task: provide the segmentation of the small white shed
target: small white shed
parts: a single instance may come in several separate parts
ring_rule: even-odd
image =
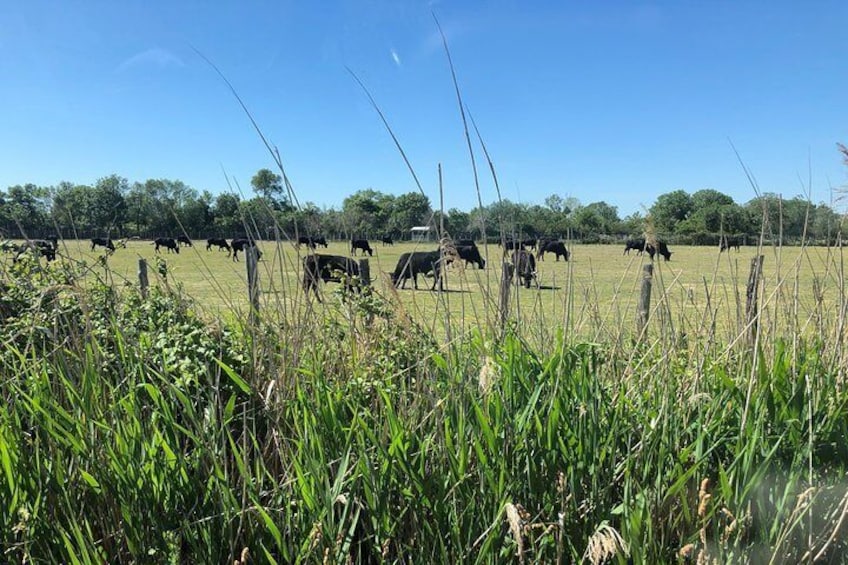
[[[416,226],[411,228],[411,240],[415,242],[427,241],[431,241],[432,237],[431,232],[431,228],[428,226]]]

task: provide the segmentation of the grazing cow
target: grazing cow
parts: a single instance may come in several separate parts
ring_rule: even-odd
[[[303,258],[303,289],[308,297],[310,289],[314,292],[316,299],[321,302],[317,287],[319,279],[325,282],[343,282],[347,291],[351,291],[358,287],[352,279],[360,275],[359,268],[357,262],[351,258],[332,255],[312,254]]]
[[[658,240],[656,248],[655,246],[649,243],[645,245],[645,250],[649,255],[652,261],[654,259],[654,255],[657,253],[663,257],[665,261],[669,261],[672,254],[669,250],[666,243]]]
[[[307,245],[309,248],[314,249],[315,245],[313,238],[305,236],[299,236],[295,247],[299,249],[300,245]]]
[[[208,238],[207,241],[207,246],[206,248],[208,252],[212,246],[216,246],[221,250],[226,250],[229,256],[231,249],[229,244],[226,239],[222,238]]]
[[[302,245],[307,245],[311,249],[315,249],[317,245],[321,245],[326,248],[328,247],[326,240],[323,236],[312,237],[310,236],[299,236],[296,248],[298,248]]]
[[[168,252],[174,252],[179,254],[179,246],[177,242],[174,238],[167,238],[161,237],[156,239],[152,242],[155,246],[154,252],[159,252],[160,247],[164,247],[167,248]]]
[[[362,249],[363,255],[367,252],[369,256],[373,256],[373,251],[368,242],[367,239],[351,239],[351,254],[355,256],[356,254],[356,249]]]
[[[109,238],[91,238],[91,251],[95,250],[96,246],[101,246],[107,248],[108,250],[115,251],[115,247],[113,241]]]
[[[559,261],[560,257],[562,256],[566,262],[569,258],[569,252],[562,241],[546,241],[542,247],[540,247],[538,254],[538,260],[544,260],[544,253],[553,253],[556,257],[556,261]]]
[[[185,235],[180,235],[175,239],[178,243],[189,247],[193,247],[192,241]]]
[[[628,239],[625,244],[624,254],[628,254],[631,249],[636,249],[640,256],[646,249],[646,240],[643,238],[638,238],[636,239]]]
[[[531,282],[536,276],[536,267],[535,258],[532,252],[521,249],[514,252],[512,256],[512,261],[515,268],[516,284],[519,284],[522,279],[525,287],[530,288]]]
[[[383,246],[388,245],[394,246],[393,245],[393,240],[392,236],[388,235],[385,235],[381,237],[381,241],[383,245]]]
[[[720,252],[734,248],[738,251],[740,251],[740,239],[736,237],[729,237],[725,236],[721,238],[720,247]]]
[[[465,261],[466,266],[470,263],[476,263],[480,269],[485,269],[485,261],[482,257],[476,245],[463,245],[456,247],[459,257]]]
[[[239,261],[238,256],[238,251],[246,251],[247,248],[252,247],[256,247],[256,241],[251,239],[243,238],[236,238],[231,241],[232,255],[233,261]],[[260,259],[262,255],[261,251],[257,247],[257,259]]]
[[[440,291],[444,289],[441,276],[442,263],[440,250],[426,252],[413,252],[403,253],[400,257],[394,271],[391,275],[391,280],[396,288],[400,282],[400,288],[405,288],[406,279],[412,278],[414,282],[414,288],[418,290],[417,281],[417,276],[419,273],[425,276],[432,271],[434,278],[433,286],[430,290],[434,290],[438,281]]]
[[[500,243],[503,245],[504,253],[505,256],[508,251],[513,251],[523,249],[523,247],[520,241],[516,241],[511,239],[508,239]]]
[[[52,241],[42,240],[30,240],[14,247],[16,254],[12,261],[16,263],[22,255],[30,251],[37,253],[38,256],[46,257],[48,262],[55,260],[57,248],[53,245]]]

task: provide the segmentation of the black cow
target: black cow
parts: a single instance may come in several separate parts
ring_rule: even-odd
[[[654,255],[657,253],[663,257],[665,261],[669,261],[672,254],[669,250],[665,242],[659,241],[656,247],[649,243],[645,245],[645,250],[649,255],[652,261],[654,259]]]
[[[472,246],[476,247],[476,242],[472,239],[459,239],[455,241],[455,245],[457,248],[462,247],[468,246]]]
[[[207,241],[207,245],[206,247],[207,251],[210,250],[212,246],[216,246],[221,250],[226,250],[228,253],[228,257],[231,250],[230,246],[226,239],[222,238],[208,238]]]
[[[232,255],[233,261],[238,261],[238,251],[245,251],[249,247],[256,247],[256,244],[255,240],[244,238],[236,238],[231,241]],[[257,247],[257,259],[260,259],[262,255],[261,251]]]
[[[538,260],[544,260],[544,253],[553,253],[556,257],[556,261],[559,261],[560,257],[562,256],[566,262],[569,258],[569,252],[562,241],[546,241],[543,246],[540,247],[538,254]]]
[[[176,240],[178,243],[189,247],[193,247],[192,241],[185,235],[181,235],[176,238]]]
[[[485,269],[485,261],[482,257],[476,245],[463,245],[456,247],[459,257],[465,261],[466,266],[470,263],[476,263],[480,269]]]
[[[357,262],[351,258],[332,255],[311,254],[303,258],[303,289],[308,297],[311,288],[320,303],[321,299],[317,288],[319,279],[325,282],[343,282],[347,291],[351,291],[357,288],[352,277],[358,277],[360,273]]]
[[[522,247],[527,248],[535,248],[537,244],[537,239],[535,238],[529,238],[521,241],[521,243]]]
[[[639,238],[637,239],[628,239],[625,244],[624,254],[628,254],[631,249],[637,250],[640,256],[646,249],[646,242],[644,238]]]
[[[48,262],[55,260],[57,248],[53,245],[52,241],[42,240],[30,240],[14,247],[16,254],[12,261],[15,262],[24,254],[30,251],[37,253],[40,256],[46,257]]]
[[[419,273],[425,276],[432,271],[434,278],[433,286],[430,290],[434,290],[438,281],[440,291],[443,290],[443,285],[441,275],[442,264],[440,250],[428,252],[412,252],[404,253],[400,256],[395,269],[391,276],[392,283],[397,287],[400,281],[401,288],[405,288],[406,279],[412,278],[414,282],[414,288],[418,290],[417,281],[417,276]]]
[[[505,255],[509,251],[513,251],[523,249],[522,243],[520,241],[516,241],[511,239],[508,239],[500,243],[503,245]]]
[[[174,238],[167,238],[161,237],[156,239],[152,242],[155,246],[154,252],[159,252],[160,247],[164,247],[168,249],[168,252],[174,252],[179,254],[179,246],[177,242]]]
[[[299,236],[296,246],[298,249],[302,245],[307,245],[309,248],[314,249],[315,245],[313,238],[305,236]]]
[[[356,255],[356,249],[361,249],[363,253],[367,252],[369,256],[373,256],[373,251],[368,242],[367,239],[351,239],[351,254]]]
[[[521,249],[514,252],[512,256],[512,261],[515,268],[516,284],[519,284],[522,279],[525,287],[530,288],[531,282],[536,276],[536,264],[534,255],[531,252]]]
[[[734,237],[729,237],[725,236],[721,238],[720,247],[720,252],[734,248],[738,251],[740,251],[740,244],[741,246],[740,238]]]
[[[381,237],[381,241],[384,246],[389,245],[393,246],[393,240],[392,236],[388,235],[385,235]]]
[[[314,237],[308,236],[299,236],[296,246],[298,249],[300,245],[307,245],[310,249],[315,249],[317,245],[321,245],[326,248],[328,247],[325,237],[321,236]]]
[[[113,241],[109,238],[91,238],[91,251],[95,250],[96,246],[101,246],[107,248],[108,250],[115,251],[115,247]]]

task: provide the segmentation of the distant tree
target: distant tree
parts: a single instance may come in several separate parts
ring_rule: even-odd
[[[611,205],[603,201],[599,201],[580,207],[574,211],[574,223],[575,229],[584,234],[614,234],[621,231],[621,222],[617,211],[617,207]]]
[[[411,227],[421,225],[427,225],[432,214],[432,210],[429,199],[425,196],[418,192],[409,192],[396,197],[392,202],[387,225],[387,231],[390,233],[408,233]]]
[[[672,192],[660,195],[650,210],[651,217],[654,229],[661,234],[670,234],[675,232],[679,223],[687,219],[691,213],[693,208],[692,199],[690,195],[682,190],[677,190]]]
[[[534,234],[534,226],[529,220],[526,205],[514,203],[507,199],[503,199],[488,206],[484,212],[485,216],[487,231],[491,235],[508,238],[515,237],[522,237]],[[480,229],[482,226],[480,221],[483,217],[478,209],[475,228]]]
[[[201,194],[194,194],[192,198],[187,198],[177,210],[176,214],[182,229],[178,232],[181,233],[183,229],[187,234],[195,236],[211,235],[210,228],[214,221],[212,209],[213,196],[207,191],[205,191]]]
[[[808,221],[808,215],[814,206],[802,197],[796,197],[789,199],[785,199],[780,195],[772,193],[765,193],[747,202],[745,207],[752,219],[753,231],[758,232],[762,228],[769,237],[778,238],[781,234],[785,238],[800,238],[804,232],[805,225]]]
[[[3,208],[0,214],[4,221],[4,230],[9,237],[20,237],[24,234],[28,235],[49,229],[47,199],[49,195],[49,191],[34,184],[29,183],[24,185],[17,185],[9,187],[2,199]]]
[[[447,211],[445,219],[445,228],[451,236],[456,237],[462,234],[467,234],[472,231],[469,226],[470,222],[470,214],[462,211],[456,208],[452,208]]]
[[[272,201],[280,199],[283,194],[283,190],[282,177],[274,173],[266,167],[257,171],[251,180],[251,184],[255,192],[260,196]]]
[[[633,237],[641,237],[645,232],[645,218],[641,213],[637,211],[625,217],[621,223],[621,232]]]
[[[372,189],[366,189],[358,191],[344,199],[342,206],[342,211],[344,215],[345,231],[351,236],[367,237],[373,234],[382,233],[387,229],[388,221],[394,205],[394,197]]]
[[[552,212],[559,213],[567,212],[565,202],[561,196],[555,194],[551,194],[545,198],[544,203]]]
[[[243,232],[242,219],[240,213],[240,199],[238,195],[231,193],[220,193],[215,200],[212,209],[216,231],[221,237],[232,237]]]
[[[128,180],[115,174],[98,179],[95,184],[89,210],[91,225],[96,230],[101,230],[108,235],[118,234],[123,235],[124,227],[127,217],[127,204],[125,199],[129,186]]]

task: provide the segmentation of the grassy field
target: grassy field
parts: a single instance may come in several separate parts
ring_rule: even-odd
[[[513,288],[513,320],[503,332],[494,325],[500,271],[499,248],[489,248],[491,268],[449,271],[449,293],[392,289],[385,275],[409,244],[377,249],[370,263],[376,294],[343,301],[323,287],[325,302],[306,301],[298,284],[298,254],[290,247],[262,241],[263,316],[247,324],[245,265],[203,248],[155,257],[149,242],[132,242],[103,261],[82,242],[63,242],[64,262],[0,264],[0,561],[16,563],[684,563],[774,563],[843,562],[848,546],[841,532],[848,513],[848,409],[842,259],[825,248],[766,250],[759,331],[754,343],[738,339],[752,248],[719,255],[715,249],[674,247],[672,261],[656,263],[653,315],[648,341],[632,341],[642,258],[621,256],[621,246],[571,246],[573,261],[539,265],[541,289]],[[136,293],[138,257],[149,260],[152,288],[146,298]],[[326,251],[345,254],[342,243]]]
[[[636,307],[646,256],[622,255],[623,246],[570,244],[571,259],[567,262],[549,259],[538,263],[539,288],[514,288],[510,312],[525,334],[539,344],[549,343],[559,328],[578,339],[618,343],[635,332]],[[751,259],[758,253],[755,247],[719,254],[716,248],[672,246],[672,261],[655,261],[652,305],[654,326],[668,339],[714,337],[730,343],[743,331],[746,291]],[[389,277],[401,252],[434,249],[436,244],[403,243],[385,247],[375,241],[373,257],[369,258],[373,287],[420,323],[439,335],[492,327],[496,322],[502,251],[497,245],[480,250],[488,259],[486,269],[450,267],[447,277],[448,293],[430,293],[431,279],[422,279],[416,292],[409,281],[405,290],[393,291]],[[816,247],[762,248],[765,257],[761,293],[762,323],[770,327],[774,336],[799,329],[819,335],[832,330],[844,297],[843,257],[839,249]],[[138,258],[147,258],[153,283],[157,278],[157,257],[166,262],[171,284],[176,283],[211,316],[243,315],[248,302],[245,261],[234,262],[216,248],[208,252],[200,241],[195,248],[183,248],[181,254],[155,253],[149,241],[131,241],[108,258],[109,273],[117,283],[137,284]],[[299,316],[307,310],[300,286],[302,253],[286,242],[261,241],[263,256],[259,266],[263,311],[268,315]],[[95,265],[104,252],[90,252],[87,241],[64,241],[62,254]],[[346,242],[332,242],[328,249],[318,248],[319,253],[349,255]],[[330,284],[321,288],[324,297],[339,285]]]

